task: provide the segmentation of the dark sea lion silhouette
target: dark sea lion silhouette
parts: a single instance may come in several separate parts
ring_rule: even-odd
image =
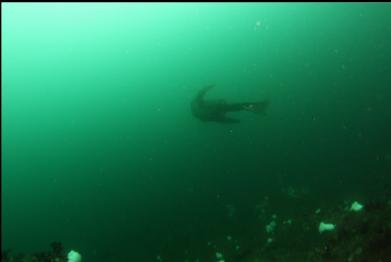
[[[191,109],[193,116],[201,120],[206,122],[211,121],[222,123],[236,123],[241,122],[237,119],[225,115],[229,112],[242,111],[247,111],[258,114],[265,112],[269,105],[269,101],[267,100],[260,101],[254,102],[247,102],[231,103],[227,102],[223,99],[212,100],[208,100],[204,99],[205,95],[215,85],[208,85],[200,90],[192,101],[191,104]]]

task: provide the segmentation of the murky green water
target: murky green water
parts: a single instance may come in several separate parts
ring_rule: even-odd
[[[52,240],[62,241],[67,249],[77,249],[87,261],[197,261],[214,261],[216,252],[222,252],[228,260],[239,249],[250,249],[266,241],[265,227],[274,213],[281,220],[299,220],[307,214],[296,206],[306,207],[309,212],[345,201],[368,199],[390,183],[391,155],[391,48],[391,4],[220,3],[146,4],[2,4],[2,247],[28,252],[45,249]],[[265,115],[240,112],[231,113],[242,121],[232,125],[200,121],[191,115],[190,102],[200,89],[209,83],[217,86],[207,94],[208,98],[238,102],[268,98],[270,105]],[[305,239],[316,243],[319,234],[315,230],[307,232]]]

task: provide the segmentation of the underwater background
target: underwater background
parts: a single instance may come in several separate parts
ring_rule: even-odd
[[[277,253],[284,246],[290,255],[323,240],[317,229],[323,215],[315,216],[321,210],[358,201],[363,203],[379,195],[391,185],[391,5],[387,3],[289,3],[80,3],[30,4],[2,3],[2,234],[2,251],[9,248],[18,252],[33,252],[46,249],[51,241],[62,241],[66,250],[74,249],[81,253],[84,261],[214,261],[223,257],[228,261],[256,261],[256,250],[273,242],[274,248],[268,251]],[[257,115],[246,112],[231,113],[242,121],[236,125],[201,121],[191,115],[190,103],[200,89],[209,84],[217,85],[206,97],[234,101],[267,99],[271,102],[266,114]],[[277,223],[275,235],[264,229],[273,218]],[[287,233],[276,236],[288,223]],[[288,261],[304,261],[292,258]]]

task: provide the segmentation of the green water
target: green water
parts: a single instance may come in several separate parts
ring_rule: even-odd
[[[157,261],[157,255],[164,261],[214,261],[215,252],[224,252],[223,244],[230,235],[241,248],[265,240],[265,222],[256,217],[256,206],[266,198],[271,200],[266,212],[285,218],[305,216],[284,200],[293,189],[303,195],[301,205],[307,205],[309,212],[325,206],[357,199],[363,201],[390,184],[391,156],[391,4],[218,3],[90,4],[22,4],[2,3],[2,247],[27,252],[46,249],[53,240],[62,241],[67,249],[78,250],[86,261]],[[235,101],[270,99],[270,106],[265,116],[245,112],[232,113],[242,121],[233,125],[202,122],[192,116],[189,104],[199,90],[208,83],[217,85],[207,96]],[[314,223],[314,234],[308,234],[309,241],[316,241],[318,234]]]

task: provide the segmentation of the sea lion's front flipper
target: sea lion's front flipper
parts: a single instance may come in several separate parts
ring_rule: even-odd
[[[217,121],[221,123],[228,123],[226,124],[233,123],[239,123],[240,121],[240,120],[230,117],[223,115],[225,116],[220,117]]]

